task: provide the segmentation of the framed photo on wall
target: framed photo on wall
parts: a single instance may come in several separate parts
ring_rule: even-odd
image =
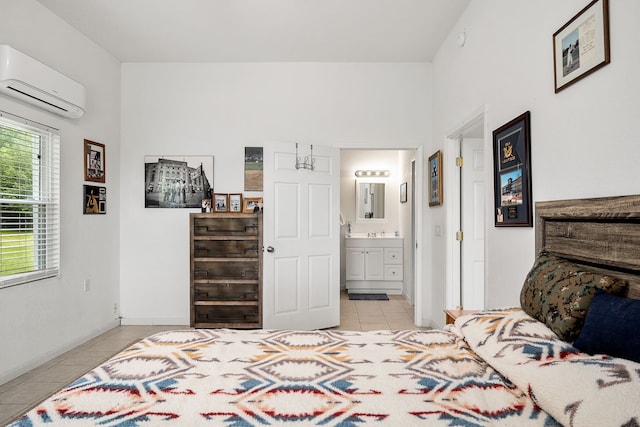
[[[106,214],[106,205],[107,201],[106,196],[106,187],[87,185],[83,186],[84,191],[83,214]]]
[[[202,200],[211,199],[213,190],[213,176],[214,160],[213,156],[144,156],[144,174],[145,208],[197,208],[206,209]]]
[[[245,147],[245,179],[244,191],[263,191],[263,147]]]
[[[105,183],[105,177],[106,173],[105,164],[105,145],[103,144],[85,139],[84,142],[84,177],[85,181]]]
[[[494,183],[495,227],[512,226],[532,226],[531,180],[530,157],[530,112],[528,111],[493,131],[494,168]]]
[[[609,33],[608,0],[594,0],[553,34],[554,68],[555,93],[557,93],[610,62],[610,44]]]
[[[428,164],[428,176],[429,206],[434,206],[441,205],[443,200],[443,190],[442,167],[442,154],[440,150],[429,157]]]

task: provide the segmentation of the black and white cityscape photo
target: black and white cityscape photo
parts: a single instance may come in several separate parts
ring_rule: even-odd
[[[145,156],[145,208],[201,208],[203,199],[210,199],[213,187],[213,156]]]

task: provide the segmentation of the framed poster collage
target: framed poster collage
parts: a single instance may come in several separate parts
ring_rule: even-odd
[[[83,144],[84,148],[84,181],[95,183],[106,183],[106,149],[104,144],[85,139]],[[83,184],[83,214],[87,215],[102,214],[106,214],[107,210],[107,196],[106,187],[97,185],[87,184]]]
[[[514,226],[532,226],[532,220],[530,146],[530,112],[528,111],[496,129],[493,133],[494,181],[494,201],[495,227]]]

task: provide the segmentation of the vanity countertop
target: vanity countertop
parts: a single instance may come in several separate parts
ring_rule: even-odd
[[[404,239],[401,237],[396,237],[391,233],[385,233],[384,237],[368,237],[366,233],[354,234],[350,237],[345,237],[345,242],[346,248],[402,248],[404,244]],[[381,234],[377,233],[378,236]]]
[[[375,233],[356,233],[346,234],[345,237],[347,239],[402,239],[402,237],[393,235],[395,233],[382,233],[379,232]]]

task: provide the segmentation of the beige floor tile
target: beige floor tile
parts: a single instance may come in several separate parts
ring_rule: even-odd
[[[366,313],[362,314],[359,314],[358,318],[361,323],[386,323],[386,320],[382,314]]]
[[[388,320],[387,323],[389,325],[389,329],[398,330],[416,329],[416,326],[411,321],[404,319],[406,320]]]
[[[36,376],[26,381],[22,384],[26,386],[37,383],[61,383],[68,384],[88,371],[92,367],[88,365],[58,365],[50,369],[43,371]]]
[[[354,304],[345,304],[341,302],[340,305],[340,310],[341,312],[345,312],[358,311],[358,307]]]
[[[24,405],[20,404],[0,404],[0,425],[4,425],[14,418],[20,415],[24,412]]]
[[[396,307],[398,308],[388,308],[382,309],[381,313],[385,316],[390,315],[397,315],[407,317],[408,315],[408,311],[400,307]],[[411,311],[411,315],[413,315],[413,311]]]
[[[383,311],[382,310],[379,306],[375,305],[362,305],[364,306],[359,306],[357,307],[357,311],[359,315],[365,314],[382,315]]]
[[[1,385],[0,386],[0,395],[6,391],[9,391],[18,385],[28,379],[28,374],[24,374],[19,377]],[[1,399],[0,401],[0,405],[2,403]]]
[[[394,322],[407,322],[412,324],[413,326],[413,317],[410,317],[405,314],[407,313],[383,313],[384,320],[388,323],[393,321]]]
[[[361,322],[361,330],[363,331],[382,330],[386,330],[390,329],[389,324],[388,326],[387,322],[381,321],[377,321],[375,322]]]
[[[63,360],[64,360],[64,356],[59,356],[35,368],[34,368],[32,372],[40,372],[45,371],[52,368],[56,366]]]
[[[355,312],[348,312],[346,313],[341,313],[340,318],[340,323],[354,321],[358,322],[359,318],[358,314]]]
[[[65,386],[66,382],[61,382],[57,383],[53,382],[47,382],[27,381],[18,385],[11,390],[3,393],[0,396],[0,404],[23,404],[28,408],[39,402],[49,396],[52,392]]]
[[[97,351],[90,349],[82,351],[76,351],[71,354],[66,358],[59,363],[58,366],[75,365],[79,365],[88,367],[92,367],[97,365],[101,363],[114,355],[114,351]]]
[[[343,321],[341,318],[341,322],[339,326],[334,329],[343,330],[361,331],[361,325],[359,321],[358,320],[350,321]]]

